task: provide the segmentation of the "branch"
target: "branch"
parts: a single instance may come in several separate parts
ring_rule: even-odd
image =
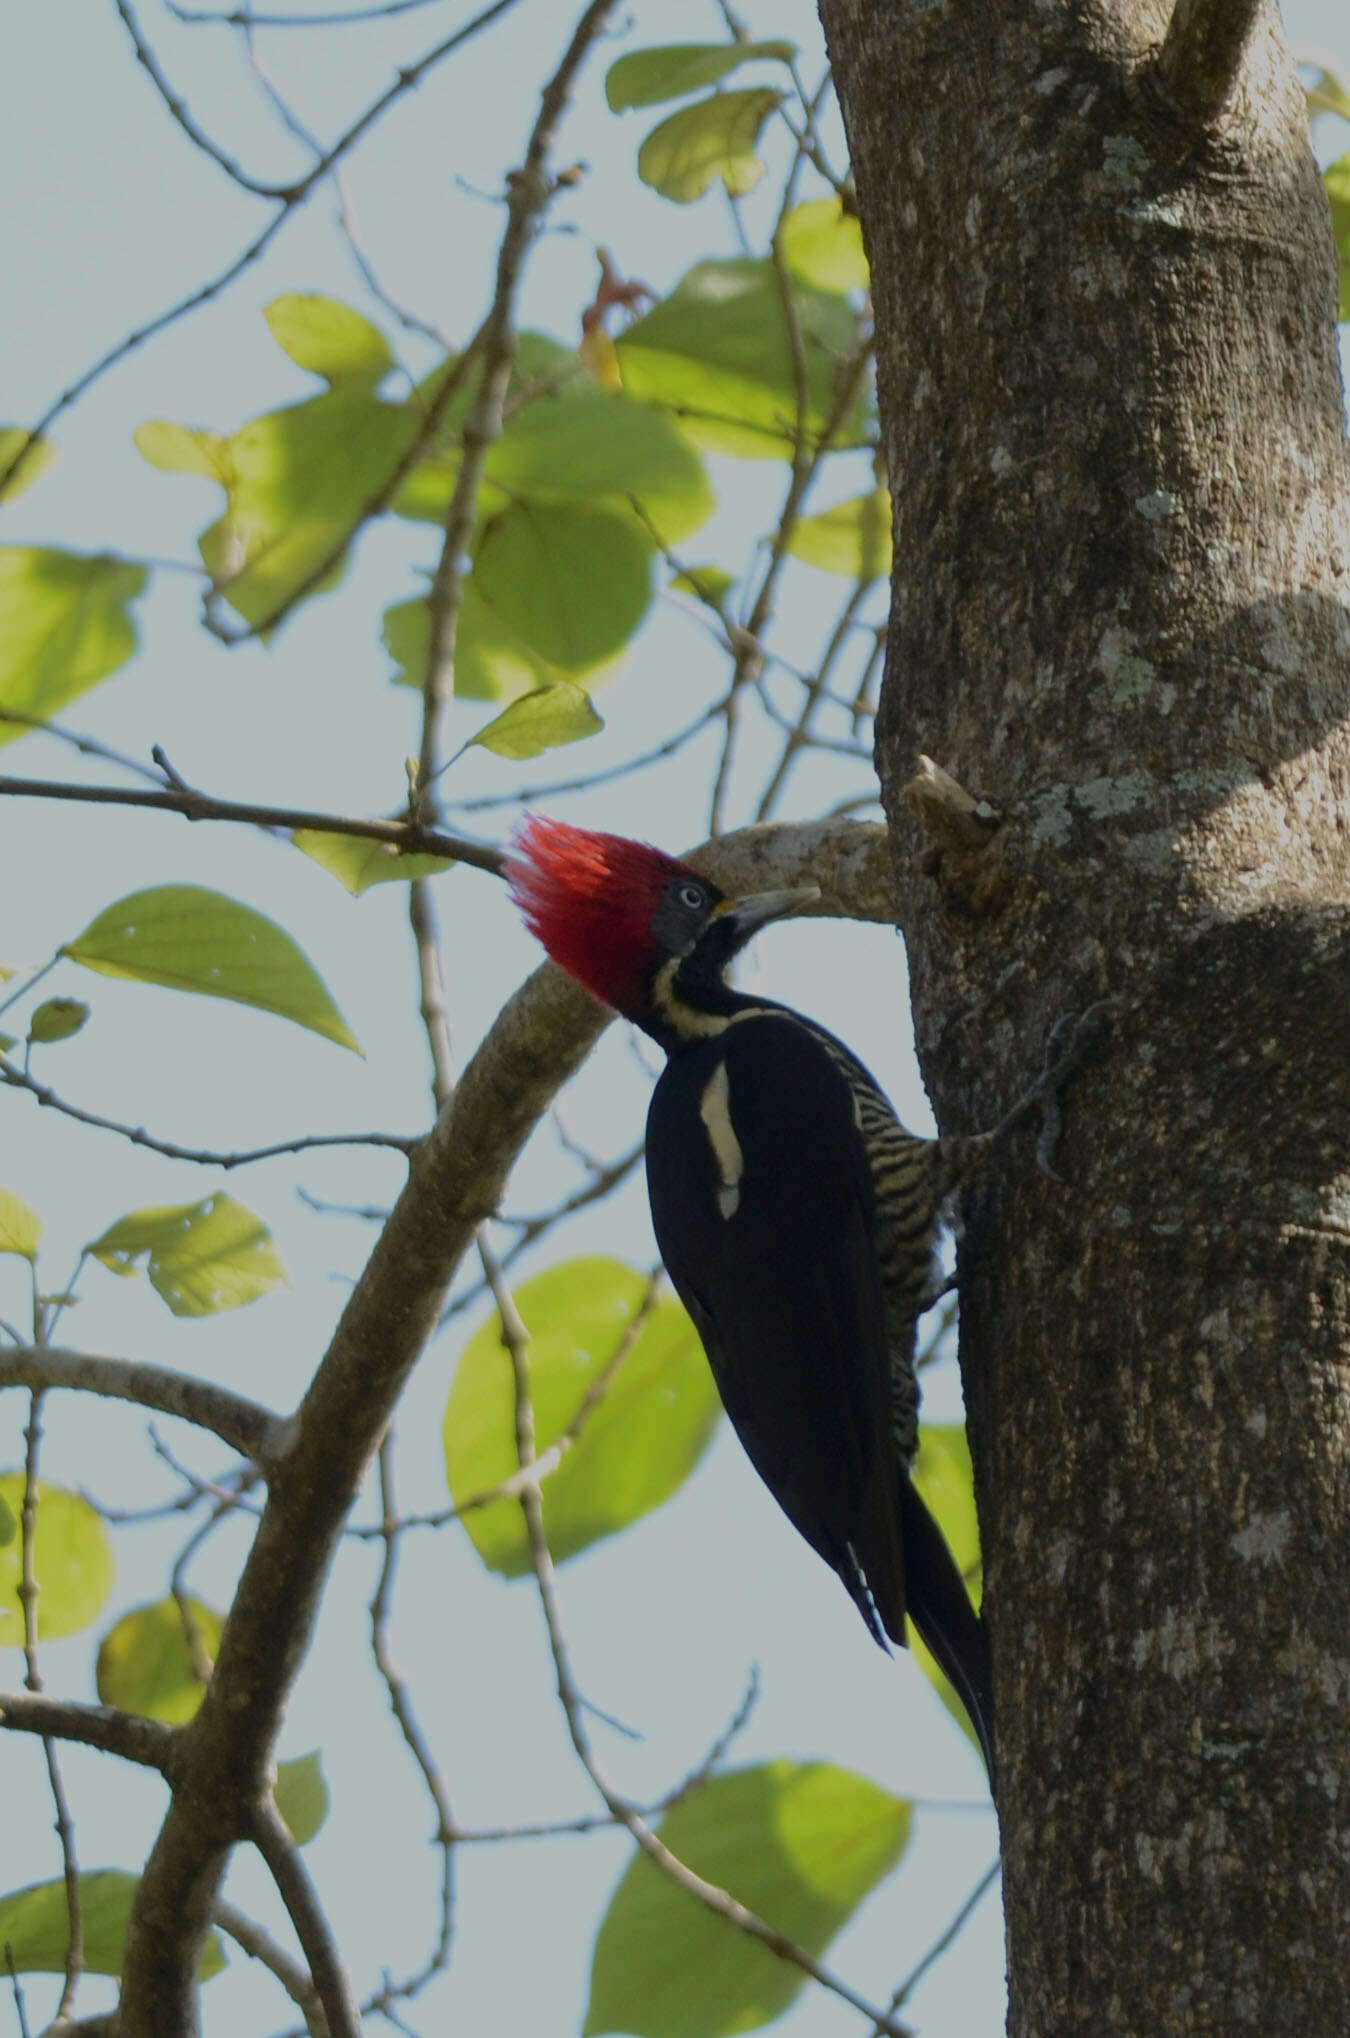
[[[254,1807],[251,1823],[251,1837],[270,1871],[304,1953],[327,2024],[327,2038],[361,2038],[361,2014],[337,1950],[333,1935],[299,1850],[269,1794]]]
[[[0,1051],[0,1081],[31,1094],[40,1106],[51,1108],[77,1122],[119,1135],[131,1143],[176,1160],[230,1170],[280,1156],[325,1147],[355,1145],[395,1149],[407,1157],[417,1145],[417,1137],[374,1132],[355,1134],[311,1134],[259,1148],[231,1152],[190,1148],[152,1136],[142,1127],[134,1127],[74,1105],[9,1061]]]
[[[330,2038],[318,1993],[308,1972],[286,1953],[263,1927],[232,1904],[222,1899],[214,1907],[213,1922],[237,1944],[245,1954],[257,1960],[269,1970],[304,2016],[310,2038]]]
[[[18,1690],[0,1690],[0,1725],[9,1730],[78,1743],[168,1775],[177,1736],[176,1730],[151,1719],[105,1706],[96,1706]]]
[[[1232,96],[1262,0],[1177,0],[1157,62],[1157,74],[1168,97],[1188,120],[1202,127],[1211,127],[1220,119]]]
[[[122,1400],[176,1417],[210,1431],[265,1470],[277,1461],[289,1437],[290,1421],[215,1384],[148,1363],[96,1353],[53,1347],[20,1346],[0,1349],[0,1388],[23,1387],[35,1391],[64,1388]]]
[[[0,776],[0,796],[30,797],[87,804],[108,804],[175,812],[192,821],[233,822],[280,830],[301,830],[354,836],[388,844],[405,854],[431,854],[468,865],[501,876],[503,856],[495,847],[426,827],[412,821],[380,820],[341,816],[297,808],[269,806],[219,799],[188,787],[157,790],[80,785],[75,783]]]
[[[174,1762],[178,1788],[138,1886],[126,1942],[122,2006],[123,2027],[153,2037],[194,2031],[197,1957],[226,1858],[265,1779],[285,1700],[307,1649],[323,1585],[350,1508],[412,1368],[438,1322],[448,1287],[478,1228],[499,1206],[509,1170],[558,1088],[579,1068],[610,1015],[548,963],[506,1005],[413,1161],[409,1175],[300,1408],[240,1579],[210,1683]],[[893,918],[891,868],[882,827],[844,822],[753,828],[705,847],[691,860],[731,891],[815,882],[822,891],[815,911],[882,921]]]
[[[505,399],[515,361],[514,308],[524,262],[539,221],[555,187],[545,174],[555,128],[567,105],[577,75],[618,0],[592,0],[579,21],[558,68],[545,86],[522,166],[508,177],[507,226],[499,249],[493,301],[482,327],[482,369],[478,390],[461,429],[461,456],[446,514],[442,546],[429,597],[429,643],[423,681],[423,723],[416,785],[419,803],[429,800],[440,765],[441,726],[453,688],[457,631],[464,585],[462,563],[468,554],[487,455],[501,434]]]

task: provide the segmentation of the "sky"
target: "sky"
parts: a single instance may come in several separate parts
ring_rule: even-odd
[[[977,1760],[908,1662],[883,1658],[831,1576],[792,1535],[724,1433],[701,1471],[667,1509],[562,1572],[572,1643],[587,1694],[646,1738],[601,1744],[633,1795],[659,1791],[693,1764],[735,1710],[754,1661],[763,1691],[735,1759],[821,1754],[932,1803],[907,1862],[831,1948],[830,1965],[882,2000],[977,1883],[997,1845]],[[66,806],[3,803],[0,962],[39,962],[115,896],[166,880],[210,884],[269,912],[300,939],[367,1051],[361,1061],[265,1016],[69,972],[51,988],[94,1001],[97,1024],[59,1051],[62,1092],[191,1144],[247,1146],[303,1129],[420,1128],[430,1093],[399,887],[351,902],[318,867],[267,839],[122,812],[97,824]],[[184,142],[140,71],[112,0],[26,8],[8,33],[13,78],[0,152],[12,201],[0,217],[0,264],[10,305],[0,421],[28,422],[108,347],[223,265],[266,215]],[[224,652],[200,632],[193,578],[167,563],[142,609],[139,657],[64,719],[122,749],[159,742],[187,780],[231,796],[378,814],[398,805],[417,703],[387,688],[377,619],[433,560],[434,532],[372,531],[339,596],[310,603],[271,647]],[[1,516],[0,539],[184,562],[219,501],[211,484],[152,471],[130,443],[135,424],[159,416],[225,430],[316,386],[276,351],[260,313],[281,290],[328,291],[377,317],[320,197],[225,298],[132,353],[57,424],[61,462]],[[352,201],[388,292],[458,339],[477,324],[502,215],[492,196],[524,144],[540,79],[573,14],[553,0],[521,0],[508,32],[476,43],[407,99],[353,160]],[[569,1816],[590,1807],[584,1779],[568,1759],[530,1588],[488,1581],[463,1538],[438,1535],[407,1547],[394,1640],[466,1823]],[[365,1646],[373,1557],[341,1565],[282,1737],[283,1756],[322,1746],[335,1808],[307,1858],[345,1944],[401,1970],[417,1963],[432,1931],[433,1864],[390,1865],[422,1845],[428,1821]],[[273,1225],[292,1287],[243,1313],[177,1325],[142,1283],[93,1271],[69,1338],[215,1375],[279,1408],[296,1399],[371,1239],[369,1224],[307,1211],[297,1190],[364,1205],[388,1202],[402,1173],[394,1159],[355,1152],[250,1170],[225,1185]],[[462,1860],[452,1971],[409,2013],[413,2029],[567,2034],[581,2027],[591,1935],[629,1846],[607,1837],[475,1850]],[[728,227],[642,191],[631,171],[644,116],[609,117],[600,86],[609,54],[668,36],[671,11],[645,4],[585,78],[559,150],[588,164],[566,231],[546,234],[530,262],[523,321],[569,339],[594,281],[594,243],[663,290]],[[919,1132],[932,1127],[910,1045],[893,1024],[906,995],[902,944],[884,929],[820,924],[775,928],[758,941],[751,979],[845,1034]],[[83,1133],[13,1096],[6,1100],[0,1178],[44,1216],[54,1286],[109,1220],[141,1205],[197,1200],[220,1179]],[[198,121],[268,178],[296,175],[305,158],[267,112],[227,30],[179,25],[147,3],[143,25]],[[456,1053],[465,1057],[538,955],[491,882],[460,870],[440,882]],[[323,40],[276,31],[263,53],[306,123],[338,132],[392,69],[457,17],[438,4],[413,36],[397,21]],[[711,667],[687,614],[660,612],[631,671],[604,692],[608,729],[585,763],[617,759],[687,717],[705,696]],[[65,1396],[49,1403],[44,1456],[50,1475],[129,1506],[171,1490],[140,1444],[142,1420]],[[86,1867],[138,1862],[162,1811],[154,1780],[73,1749],[63,1758]],[[1002,1937],[993,1898],[910,2005],[918,2029],[971,2038],[1002,2028]],[[398,1419],[405,1499],[441,1500],[440,1411],[470,1310],[423,1359]],[[636,1136],[648,1080],[617,1028],[567,1098],[568,1119],[616,1151]],[[679,768],[612,788],[602,824],[680,847],[702,834],[702,794]],[[8,1886],[60,1871],[37,1743],[0,1742],[6,1832],[42,1835],[31,1856],[8,1860]],[[282,2029],[286,2006],[240,1956],[203,1994],[207,2034]],[[576,1223],[564,1249],[653,1256],[640,1191]],[[149,1530],[122,1533],[113,1615],[163,1591],[164,1542]],[[3,770],[99,780],[108,769],[38,737],[8,749]],[[793,36],[819,74],[818,29],[799,0],[741,8],[752,33]],[[1300,0],[1284,10],[1294,42],[1348,48],[1338,0]],[[223,1605],[246,1542],[239,1525],[221,1534],[194,1575],[195,1590]],[[855,2014],[813,1989],[781,2026],[799,2038],[860,2030]],[[50,1688],[92,1696],[87,1635],[43,1650]],[[543,1137],[520,1175],[514,1207],[539,1208],[562,1177]],[[718,474],[731,505],[704,550],[751,512],[762,475]],[[0,1403],[0,1466],[19,1461],[22,1396]],[[244,1908],[265,1902],[265,1878],[242,1854],[227,1887]],[[837,782],[825,768],[794,789],[792,815],[830,804]],[[960,1411],[953,1367],[935,1375],[925,1407],[940,1420]],[[476,790],[510,789],[516,769],[473,752]],[[0,1260],[0,1316],[24,1308],[20,1262]],[[682,8],[680,34],[719,37],[718,8]],[[225,1459],[201,1440],[184,1447],[199,1472],[219,1473]],[[48,1996],[36,1976],[25,1987],[35,2029]],[[434,356],[408,340],[414,373]]]

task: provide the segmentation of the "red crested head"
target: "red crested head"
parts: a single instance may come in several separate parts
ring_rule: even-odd
[[[526,923],[556,963],[600,999],[628,1017],[640,1017],[646,1003],[649,973],[659,947],[652,925],[670,881],[686,875],[696,885],[705,886],[687,867],[658,849],[611,834],[581,828],[538,815],[527,815],[518,827],[505,868],[511,894]]]

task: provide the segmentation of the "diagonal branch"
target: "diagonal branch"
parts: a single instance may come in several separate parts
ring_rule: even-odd
[[[177,1736],[176,1730],[154,1720],[106,1706],[91,1705],[26,1691],[0,1690],[0,1727],[81,1744],[167,1774]]]
[[[1231,99],[1262,0],[1177,0],[1157,62],[1157,74],[1169,98],[1186,118],[1202,128],[1214,125]]]
[[[121,2013],[124,2027],[148,2038],[186,2038],[195,2031],[197,1954],[227,1857],[264,1787],[285,1700],[306,1652],[323,1584],[352,1502],[413,1366],[438,1322],[449,1283],[482,1222],[496,1210],[517,1155],[560,1086],[580,1065],[609,1018],[602,1008],[547,964],[508,1002],[422,1147],[294,1421],[293,1439],[273,1473],[270,1496],[239,1583],[210,1685],[175,1760],[175,1795],[141,1880],[127,1936]],[[817,912],[886,921],[892,919],[892,876],[884,829],[847,822],[748,829],[695,853],[698,864],[731,891],[814,881],[822,890]]]
[[[438,856],[461,862],[500,876],[503,854],[493,846],[423,826],[416,822],[348,817],[299,808],[271,806],[216,798],[185,785],[159,790],[103,786],[0,776],[0,796],[28,797],[85,804],[109,804],[177,813],[191,821],[216,821],[242,823],[268,829],[297,830],[348,835],[387,844],[403,853]]]
[[[52,1347],[23,1346],[0,1350],[0,1388],[21,1387],[40,1392],[50,1388],[65,1388],[130,1402],[186,1421],[213,1432],[241,1454],[265,1469],[277,1459],[290,1433],[288,1420],[211,1382],[147,1363],[91,1352]]]

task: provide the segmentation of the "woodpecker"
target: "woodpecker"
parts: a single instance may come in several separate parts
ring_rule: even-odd
[[[655,1040],[668,1056],[648,1110],[646,1168],[655,1236],[668,1273],[702,1340],[725,1408],[753,1465],[797,1530],[838,1574],[878,1644],[906,1644],[906,1612],[965,1705],[994,1780],[993,1703],[986,1632],[940,1529],[912,1484],[919,1397],[915,1361],[917,1319],[943,1289],[935,1253],[945,1200],[1032,1106],[1051,1100],[1073,1057],[1064,1055],[991,1134],[927,1139],[908,1133],[870,1073],[841,1041],[805,1015],[727,985],[727,967],[757,929],[819,896],[815,887],[730,898],[685,864],[646,844],[530,815],[519,827],[505,873],[527,925],[562,969]]]

